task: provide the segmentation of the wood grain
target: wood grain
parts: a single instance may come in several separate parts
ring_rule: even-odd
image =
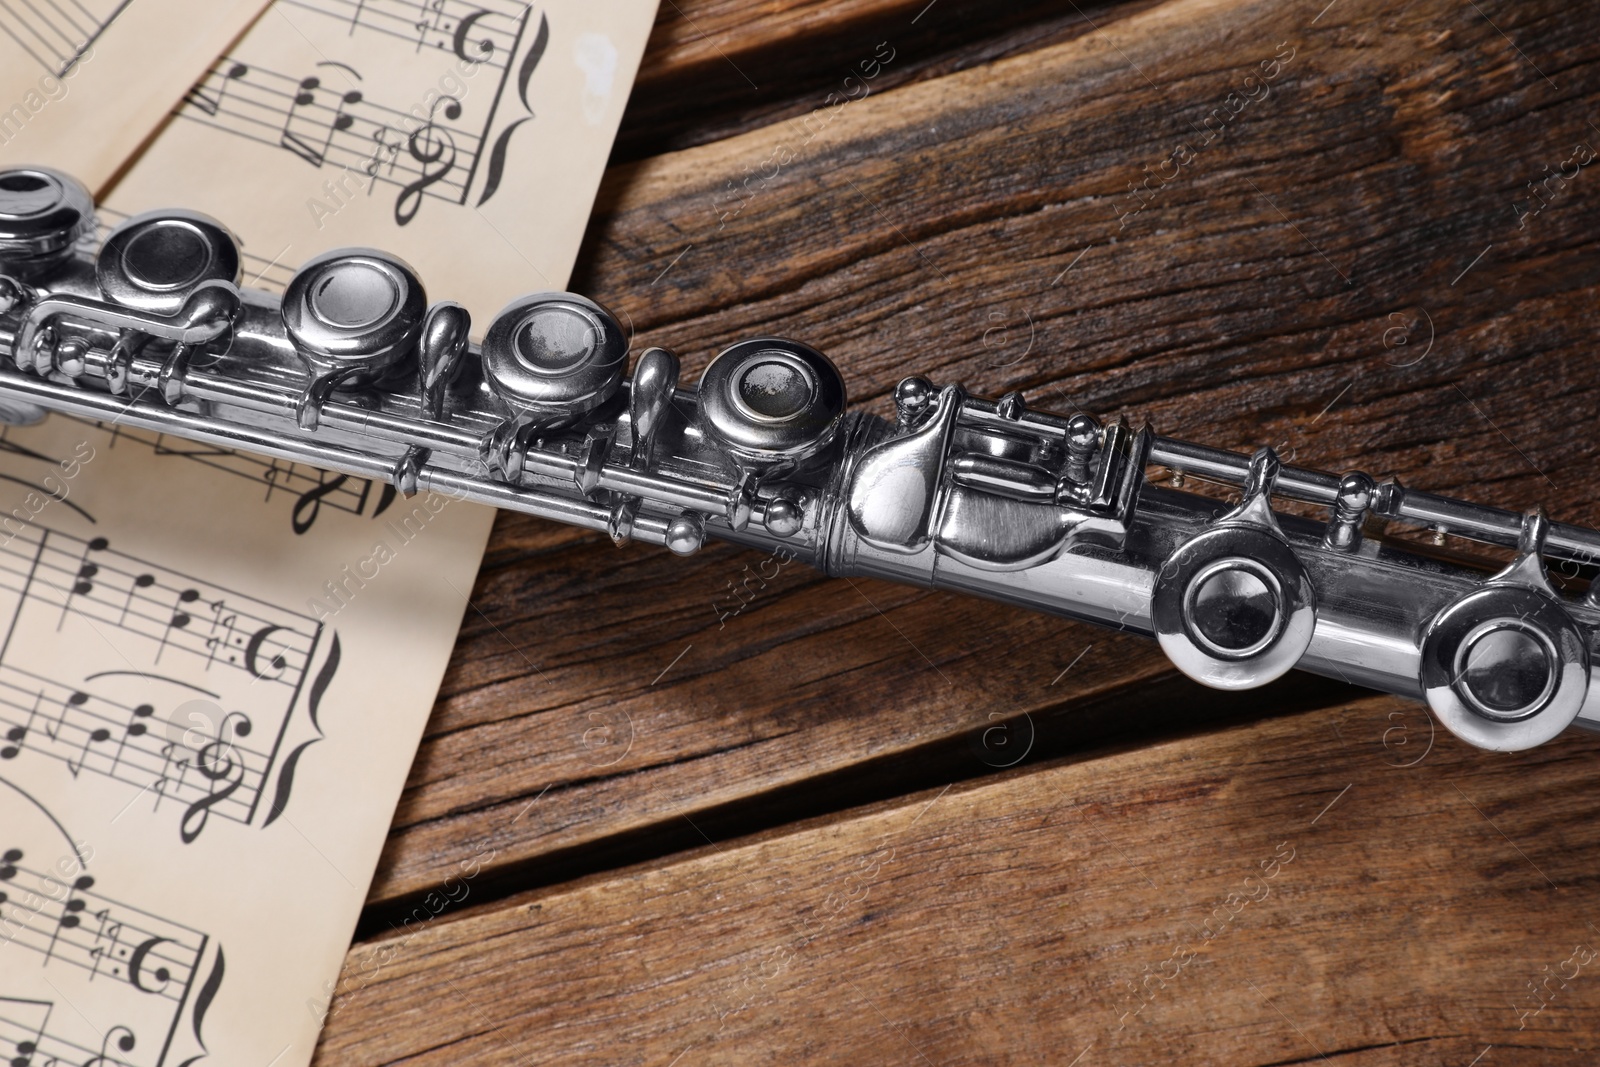
[[[1592,856],[1600,841],[1600,799],[1591,788],[1600,739],[1579,737],[1514,757],[1485,753],[1430,734],[1426,714],[1409,703],[1375,697],[1343,707],[1136,750],[1046,764],[739,841],[707,843],[696,854],[506,901],[453,918],[427,919],[352,951],[317,1060],[318,1064],[791,1064],[795,1062],[993,1064],[1464,1065],[1492,1044],[1485,1067],[1594,1063],[1600,934],[1589,920],[1600,903]],[[1539,1001],[1528,988],[1559,972]]]
[[[872,87],[881,90],[942,75],[1079,36],[1159,2],[1155,0],[1092,0],[1066,5],[1037,0],[998,5],[971,0],[774,0],[756,5],[738,0],[669,0],[660,7],[613,154],[614,162],[626,162],[711,142],[807,113],[834,92],[878,42],[892,37],[907,59],[880,72]]]
[[[897,378],[914,370],[993,394],[1022,387],[1039,406],[1150,418],[1163,432],[1239,449],[1272,443],[1295,462],[1337,470],[1352,467],[1515,509],[1541,502],[1567,521],[1597,521],[1589,427],[1600,391],[1593,358],[1600,207],[1583,170],[1521,227],[1513,207],[1547,168],[1558,169],[1597,112],[1595,15],[1548,0],[1486,12],[1433,0],[1394,10],[1373,0],[1344,0],[1321,15],[1278,0],[1174,0],[1049,47],[871,95],[825,113],[611,170],[575,283],[635,324],[637,345],[666,344],[683,354],[689,381],[719,347],[759,332],[802,337],[833,355],[858,401],[879,407]],[[964,598],[782,570],[739,615],[723,619],[730,587],[763,561],[722,547],[685,561],[502,515],[451,668],[371,893],[375,903],[415,900],[484,846],[512,885],[556,858],[681,826],[681,817],[740,809],[760,820],[761,798],[826,777],[871,778],[884,758],[907,758],[1028,715],[1070,717],[1081,704],[1126,693],[1125,721],[1141,717],[1140,688],[1170,675],[1154,645]],[[1195,156],[1135,214],[1122,194],[1187,142]],[[1286,47],[1293,53],[1265,95],[1232,111],[1227,98]],[[727,181],[786,159],[731,215]],[[1203,137],[1218,106],[1232,114],[1208,144]]]

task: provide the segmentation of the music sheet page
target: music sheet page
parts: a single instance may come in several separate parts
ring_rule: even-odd
[[[416,269],[433,298],[455,299],[472,313],[477,336],[505,303],[530,291],[563,288],[572,267],[608,153],[581,149],[613,138],[654,16],[651,2],[529,4],[518,0],[277,0],[188,95],[170,125],[114,190],[108,206],[129,214],[179,203],[227,222],[244,239],[246,283],[280,290],[300,262],[331,248],[364,243],[398,255]],[[574,188],[587,190],[581,201],[564,194]]]
[[[193,1060],[227,1064],[305,1063],[311,1056],[324,982],[336,974],[467,601],[492,512],[426,493],[406,500],[377,485],[56,415],[38,427],[6,431],[0,463],[7,513],[0,517],[0,983],[0,1057],[31,1064],[176,1065]]]
[[[193,82],[265,7],[265,0],[0,0],[0,164],[48,164],[70,172],[92,190],[100,190],[183,96]]]
[[[405,498],[384,484],[202,446],[141,430],[56,416],[0,436],[0,1061],[36,1067],[294,1067],[308,1063],[389,824],[470,596],[493,511],[431,492]],[[413,262],[434,296],[468,304],[479,336],[493,312],[516,292],[564,286],[654,13],[653,4],[513,3],[508,0],[277,0],[230,54],[215,64],[112,195],[102,223],[160,205],[210,212],[239,234],[250,260],[243,282],[268,287],[316,252],[343,244],[392,249]]]

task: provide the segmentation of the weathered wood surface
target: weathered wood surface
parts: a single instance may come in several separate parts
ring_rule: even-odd
[[[884,68],[873,81],[874,92],[928,78],[1077,36],[1160,2],[1156,0],[1085,0],[1077,6],[1040,0],[1000,5],[974,0],[771,0],[757,5],[739,0],[671,0],[662,4],[637,79],[629,113],[615,147],[613,160],[628,161],[709,142],[808,112],[852,72],[863,48],[892,37],[905,58]]]
[[[1543,502],[1558,518],[1597,522],[1591,424],[1600,392],[1593,348],[1600,206],[1588,169],[1549,183],[1548,204],[1518,223],[1529,189],[1596,133],[1596,15],[1552,0],[1514,6],[1341,0],[1323,12],[1277,0],[1178,0],[1097,21],[1101,29],[957,73],[918,80],[812,115],[611,170],[575,282],[632,320],[637,342],[680,350],[690,380],[720,346],[760,332],[807,338],[839,361],[855,399],[881,407],[897,378],[918,371],[995,394],[1021,386],[1038,405],[1149,418],[1164,432],[1241,449],[1271,443],[1296,462],[1333,469],[1356,467],[1512,508]],[[1110,700],[1124,731],[1179,718],[1201,691],[1176,686],[1154,645],[959,597],[782,570],[737,617],[718,619],[757,556],[717,547],[689,561],[504,514],[372,892],[374,903],[410,902],[486,848],[501,886],[533,884],[688,842],[681,815],[739,828],[826,809],[832,796],[867,798],[886,768],[914,783],[921,754],[957,748],[994,725],[1049,721],[1054,752],[1071,746],[1079,707]],[[811,52],[803,35],[788,46],[838,79],[895,34],[876,25],[859,42]],[[1147,169],[1174,177],[1143,203],[1126,195]],[[749,171],[762,176],[734,200],[726,186]],[[1263,89],[1260,64],[1293,52]],[[881,76],[919,57],[897,53]],[[1164,166],[1185,143],[1194,158]]]
[[[740,840],[408,927],[353,950],[320,1051],[319,1064],[892,1064],[1349,1065],[1592,1065],[1600,1045],[1600,936],[1591,920],[1600,904],[1592,857],[1600,842],[1600,795],[1592,789],[1600,739],[1580,737],[1515,757],[1480,752],[1441,735],[1430,744],[1427,715],[1391,697],[1145,748],[1036,766]]]

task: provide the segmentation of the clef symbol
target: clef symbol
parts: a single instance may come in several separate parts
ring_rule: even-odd
[[[169,938],[151,937],[139,945],[134,951],[129,959],[128,968],[129,979],[132,985],[141,992],[152,993],[162,993],[172,977],[166,966],[159,966],[149,972],[145,972],[145,965],[152,952],[158,945],[169,942]],[[154,980],[153,984],[146,984],[145,980],[147,975]]]
[[[125,1054],[132,1051],[136,1045],[136,1039],[132,1030],[124,1025],[115,1025],[104,1035],[99,1054],[85,1063],[83,1067],[100,1067],[105,1064],[114,1067],[124,1061],[112,1057],[109,1050],[113,1042],[118,1051]],[[51,1063],[57,1062],[52,1058]]]
[[[297,499],[291,514],[291,523],[293,531],[296,535],[303,535],[310,529],[318,517],[324,499],[342,488],[349,479],[348,475],[340,474],[320,482],[317,486],[303,492]]]
[[[189,805],[180,821],[180,836],[184,844],[191,844],[205,828],[211,809],[235,793],[243,783],[245,772],[243,759],[234,747],[233,738],[249,736],[252,727],[250,719],[240,711],[228,713],[218,729],[217,736],[198,751],[193,766],[209,784],[207,795]]]
[[[250,638],[245,648],[244,656],[246,669],[256,679],[275,679],[281,677],[286,665],[286,661],[280,650],[268,656],[264,655],[264,649],[269,638],[276,632],[287,628],[278,625],[270,624],[256,631]],[[248,733],[248,721],[242,731]]]
[[[429,114],[429,121],[409,135],[406,145],[409,156],[419,164],[420,176],[403,187],[396,200],[394,214],[396,223],[402,227],[414,219],[421,205],[423,195],[428,187],[446,178],[455,166],[456,150],[454,140],[449,131],[438,125],[437,112],[442,103],[445,118],[451,120],[459,118],[462,112],[459,100],[450,96],[443,96],[434,101]]]

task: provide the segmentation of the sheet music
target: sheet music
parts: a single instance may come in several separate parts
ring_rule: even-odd
[[[613,139],[654,14],[653,0],[595,4],[517,0],[276,0],[242,39],[193,86],[169,124],[112,193],[109,205],[125,214],[178,204],[215,216],[242,237],[248,283],[279,291],[300,263],[329,248],[366,243],[398,255],[415,267],[432,296],[461,302],[473,314],[475,335],[515,296],[566,284],[608,154],[586,148]]]
[[[49,857],[55,844],[61,856],[46,870],[36,869],[26,848],[12,847],[0,852],[0,883],[7,887],[0,914],[21,967],[32,961],[45,968],[53,963],[63,988],[54,988],[54,999],[0,996],[0,1049],[12,1064],[154,1067],[178,1049],[193,1051],[208,1009],[226,974],[223,948],[204,933],[130,905],[105,893],[94,877],[86,872],[87,858],[65,833],[39,835],[36,817],[46,810],[38,805],[20,818],[16,836],[38,842],[33,855]],[[117,1001],[121,1021],[103,1031],[73,1023],[74,993],[88,1002]],[[187,1019],[191,1024],[187,1033],[180,1026]]]
[[[389,485],[188,442],[133,427],[53,416],[40,426],[0,430],[0,1062],[31,1067],[294,1067],[308,1063],[390,820],[466,608],[493,511],[428,492],[405,499]],[[280,0],[197,85],[102,209],[102,228],[147,207],[182,206],[212,213],[244,238],[247,284],[282,283],[297,263],[330,246],[367,244],[405,255],[439,296],[469,304],[481,329],[511,295],[565,284],[653,13],[650,3],[533,5],[502,0]],[[350,173],[371,179],[358,197],[336,205],[326,193]],[[149,0],[132,0],[108,34]]]
[[[17,47],[35,61],[43,71],[62,76],[93,49],[95,43],[131,0],[74,0],[64,5],[50,4],[43,7],[22,7],[12,0],[5,5],[7,19],[0,23],[0,32],[11,39]]]
[[[434,494],[402,497],[387,486],[189,444],[127,427],[53,416],[42,425],[0,433],[0,1063],[142,1067],[310,1061],[328,984],[335,978],[471,589],[493,511]]]
[[[69,171],[92,190],[102,187],[161,121],[192,83],[265,6],[265,0],[0,0],[0,164],[47,163]]]

